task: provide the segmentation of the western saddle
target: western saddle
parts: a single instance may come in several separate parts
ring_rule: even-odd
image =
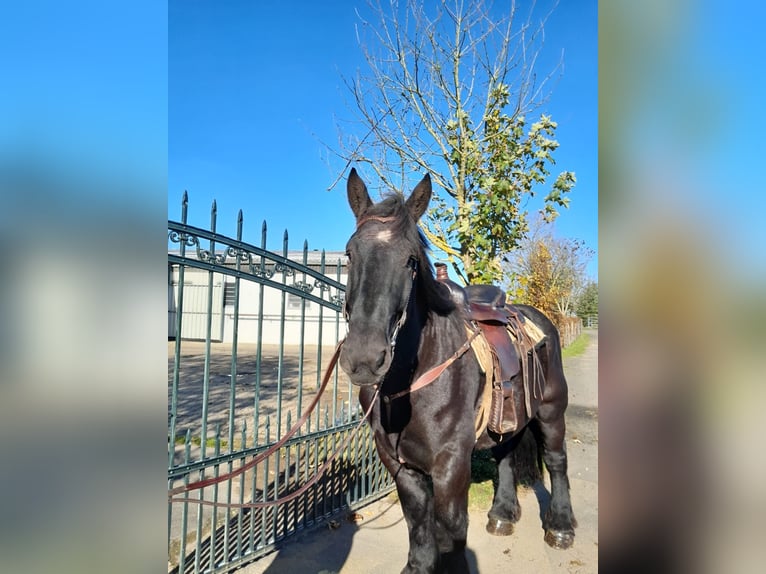
[[[486,393],[491,389],[491,403],[486,423],[489,431],[498,435],[511,435],[522,429],[533,416],[542,401],[543,387],[543,375],[536,348],[543,343],[544,337],[537,327],[532,325],[516,307],[507,303],[505,293],[498,287],[491,285],[469,285],[463,288],[448,278],[446,264],[436,263],[437,279],[447,286],[455,303],[463,309],[471,330],[479,329],[491,352],[491,364],[485,364],[478,351],[476,355],[487,377]]]

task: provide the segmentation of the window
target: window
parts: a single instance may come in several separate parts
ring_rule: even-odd
[[[229,306],[233,307],[235,303],[236,299],[235,283],[231,282],[226,282],[228,283],[224,283],[224,306]]]
[[[310,308],[311,303],[302,297],[295,295],[291,293],[288,293],[287,298],[287,308],[293,310],[299,310],[302,308],[302,304],[305,300],[306,310]]]

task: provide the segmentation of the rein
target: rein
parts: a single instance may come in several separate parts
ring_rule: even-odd
[[[231,472],[219,476],[201,480],[174,488],[168,491],[169,501],[174,502],[194,503],[202,505],[235,508],[261,508],[291,500],[302,494],[322,477],[329,466],[339,454],[357,434],[368,418],[376,401],[380,390],[379,386],[368,408],[357,425],[336,450],[325,461],[314,476],[297,490],[275,500],[249,503],[227,503],[200,499],[180,498],[172,497],[176,495],[186,493],[228,480],[243,473],[252,468],[276,452],[301,428],[317,405],[325,389],[339,357],[345,339],[339,342],[326,370],[316,396],[298,421],[288,430],[284,436],[265,451],[256,456],[252,461]]]

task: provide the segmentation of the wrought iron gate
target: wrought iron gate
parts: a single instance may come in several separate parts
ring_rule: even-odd
[[[341,259],[308,249],[306,242],[300,252],[289,252],[286,231],[281,254],[266,250],[267,228],[262,224],[260,247],[242,241],[243,215],[238,216],[236,239],[216,233],[216,204],[212,205],[210,230],[187,225],[187,197],[184,193],[180,222],[168,221],[169,384],[168,389],[168,489],[235,471],[279,440],[292,425],[314,395],[333,350],[345,330],[341,315],[345,275]],[[301,497],[265,508],[246,507],[248,503],[272,501],[304,484],[352,430],[361,415],[355,389],[337,368],[329,388],[305,426],[275,454],[254,468],[231,479],[184,494],[184,501],[168,503],[168,540],[169,572],[226,572],[269,553],[291,535],[316,526],[345,509],[356,508],[390,491],[394,484],[380,462],[367,427],[349,443],[322,478]]]

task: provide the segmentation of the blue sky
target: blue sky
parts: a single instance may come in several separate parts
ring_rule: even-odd
[[[344,182],[327,192],[336,174],[328,165],[321,141],[336,141],[335,119],[352,117],[341,75],[351,76],[363,63],[355,35],[355,2],[212,2],[172,0],[169,4],[168,71],[168,218],[179,220],[182,191],[189,192],[189,223],[205,227],[209,224],[211,201],[216,199],[219,217],[218,230],[233,235],[238,209],[244,210],[246,242],[259,243],[262,220],[268,221],[270,248],[280,248],[285,227],[290,233],[290,248],[299,249],[306,238],[313,249],[342,250],[353,228],[353,217],[347,205]],[[582,239],[597,252],[597,2],[562,2],[546,25],[545,46],[538,65],[541,72],[551,69],[563,51],[564,69],[547,104],[538,111],[550,114],[559,125],[555,170],[574,170],[578,183],[571,195],[571,208],[562,211],[555,227],[559,236]],[[588,275],[597,278],[597,256],[588,265]]]
[[[167,166],[167,10],[163,4],[154,0],[104,3],[98,0],[79,0],[72,2],[53,2],[46,0],[31,0],[4,4],[0,24],[0,161],[42,164],[47,168],[38,170],[49,178],[99,179],[98,191],[86,191],[82,181],[72,186],[75,197],[106,204],[116,203],[125,188],[131,188],[130,201],[143,209],[147,203],[159,212],[165,202],[156,200],[158,180],[164,188]],[[117,190],[105,194],[103,181],[118,180]]]

